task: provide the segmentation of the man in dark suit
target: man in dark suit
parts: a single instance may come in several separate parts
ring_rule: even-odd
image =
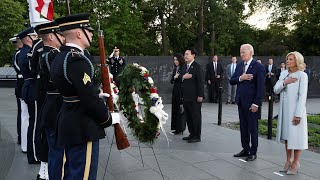
[[[238,110],[239,114],[240,124],[241,142],[243,149],[240,153],[234,155],[234,157],[247,157],[246,160],[251,162],[257,158],[256,154],[258,145],[258,114],[257,112],[260,105],[261,107],[261,102],[264,92],[265,71],[264,66],[252,59],[252,57],[254,54],[254,50],[251,44],[243,44],[240,49],[240,55],[243,62],[238,63],[235,72],[230,80],[230,84],[234,85],[237,84],[236,102],[238,106]],[[250,140],[251,142],[251,148],[250,145]]]
[[[217,103],[218,100],[220,95],[219,93],[219,89],[224,71],[221,64],[219,63],[218,62],[218,58],[216,55],[212,57],[212,62],[208,63],[206,67],[206,80],[209,86],[210,84],[211,88],[211,95],[213,103]]]
[[[277,70],[277,74],[276,77],[278,81],[280,76],[280,75],[282,71],[286,70],[286,64],[283,62],[281,62],[280,64],[280,68]]]
[[[186,64],[182,68],[180,75],[182,79],[182,94],[183,106],[185,111],[188,129],[190,134],[189,136],[183,138],[183,140],[187,140],[189,143],[200,142],[201,140],[201,107],[204,97],[204,82],[203,71],[201,68],[200,64],[195,61],[196,51],[192,48],[188,48],[185,52],[184,56]]]
[[[265,84],[266,82],[265,86],[266,84],[266,90],[267,96],[269,96],[273,94],[273,88],[277,80],[276,77],[277,73],[277,69],[275,65],[273,63],[273,59],[269,59],[268,61],[268,65],[265,66],[266,77]]]

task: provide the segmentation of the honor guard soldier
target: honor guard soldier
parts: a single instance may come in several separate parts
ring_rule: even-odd
[[[17,63],[17,59],[19,55],[21,49],[23,45],[20,39],[16,37],[16,35],[13,36],[15,37],[13,37],[9,39],[15,47],[16,50],[14,54],[13,55],[12,61],[13,67],[16,73],[16,78],[17,78],[15,90],[15,94],[17,103],[17,111],[18,109],[17,118],[17,128],[18,140],[17,142],[20,146],[21,144],[21,90],[23,85],[23,81],[24,81],[21,73],[20,68]],[[26,152],[26,149],[25,150]]]
[[[40,151],[40,155],[41,165],[37,179],[41,180],[45,179],[56,180],[54,179],[61,180],[62,178],[62,170],[64,149],[62,146],[58,146],[56,140],[56,124],[57,119],[62,103],[62,97],[55,87],[53,85],[50,79],[50,68],[53,60],[56,55],[60,52],[59,48],[63,45],[65,39],[64,39],[57,23],[53,22],[42,24],[36,26],[35,29],[38,34],[38,36],[42,39],[43,45],[42,51],[39,54],[39,62],[38,66],[41,79],[40,84],[42,90],[46,92],[46,97],[44,102],[42,108],[40,115],[40,127],[41,131],[42,143]]]
[[[36,164],[40,163],[38,158],[40,147],[39,148],[40,140],[40,136],[38,135],[37,124],[37,115],[38,113],[36,97],[36,81],[37,77],[31,72],[30,63],[29,59],[28,59],[27,55],[31,50],[33,42],[37,39],[37,35],[32,27],[31,27],[16,35],[22,40],[23,46],[21,50],[20,49],[20,54],[18,58],[18,64],[24,79],[24,83],[22,89],[22,98],[26,103],[28,108],[29,118],[29,122],[27,136],[27,155],[29,164]]]
[[[126,64],[125,59],[119,55],[120,53],[120,51],[116,46],[113,50],[112,54],[111,54],[108,59],[108,63],[110,71],[110,72],[113,76],[113,79],[119,87],[120,84],[118,83],[120,83],[118,77],[120,73],[121,73],[124,68]]]
[[[45,99],[46,93],[43,86],[44,84],[42,81],[41,75],[40,72],[40,58],[42,54],[44,44],[41,38],[39,38],[33,42],[33,45],[30,52],[27,54],[30,64],[31,73],[36,77],[36,96],[38,109],[39,114]],[[40,117],[39,115],[38,118]]]
[[[99,139],[105,138],[105,133],[104,129],[114,123],[119,123],[119,119],[113,119],[102,99],[98,97],[104,96],[99,92],[94,80],[94,68],[90,60],[91,58],[84,54],[84,49],[88,48],[92,42],[93,30],[89,22],[89,14],[77,14],[55,19],[66,40],[65,46],[61,47],[60,52],[54,59],[52,64],[50,73],[52,82],[63,97],[63,102],[58,119],[57,125],[58,139],[58,144],[65,146],[65,151],[66,161],[64,165],[64,175],[63,179],[67,180],[76,179],[86,179],[95,180],[97,175],[98,162],[99,156]]]

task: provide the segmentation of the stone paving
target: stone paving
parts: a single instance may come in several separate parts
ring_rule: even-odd
[[[262,179],[283,180],[305,180],[320,179],[320,154],[315,153],[308,151],[303,151],[302,155],[300,172],[294,176],[289,176],[285,175],[281,176],[275,174],[282,166],[285,160],[284,145],[267,139],[259,138],[258,159],[253,162],[244,162],[232,156],[241,150],[240,139],[240,132],[216,126],[217,120],[218,104],[203,104],[202,113],[203,117],[202,134],[202,142],[190,144],[180,139],[189,133],[186,132],[182,135],[172,135],[167,133],[170,140],[170,145],[168,148],[167,141],[162,133],[152,148],[144,144],[138,143],[130,134],[129,137],[131,147],[122,151],[118,151],[114,143],[112,145],[110,156],[108,161],[108,157],[113,137],[113,129],[109,127],[106,131],[108,137],[104,139],[100,142],[100,154],[98,174],[98,180],[160,180],[164,179],[169,180],[214,180],[218,179],[229,180],[258,180]],[[0,179],[11,180],[34,180],[39,169],[39,165],[28,165],[26,154],[21,153],[20,146],[16,144],[16,107],[13,89],[1,88],[0,94]],[[223,105],[223,111],[222,122],[233,122],[238,121],[237,105]],[[308,113],[319,113],[320,99],[308,99],[307,105]],[[262,117],[267,119],[267,104],[263,104]],[[165,126],[166,133],[170,131],[170,120]],[[170,114],[171,104],[165,105],[165,110]],[[277,114],[277,103],[274,106],[275,111],[274,115]],[[164,176],[161,176],[161,171]]]

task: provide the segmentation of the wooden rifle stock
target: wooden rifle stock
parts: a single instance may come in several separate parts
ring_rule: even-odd
[[[110,85],[109,70],[105,62],[106,60],[105,52],[104,48],[103,31],[102,31],[99,26],[98,43],[99,41],[99,51],[100,55],[101,69],[102,81],[103,91],[104,93],[108,93],[111,96],[109,97],[108,97],[107,101],[109,109],[110,112],[114,112],[114,106],[113,102],[112,93]],[[121,128],[119,124],[114,124],[114,126],[116,142],[118,150],[120,150],[128,148],[130,145],[126,136],[126,135]]]

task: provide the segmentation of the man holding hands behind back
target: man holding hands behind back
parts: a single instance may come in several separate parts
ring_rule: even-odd
[[[265,71],[264,66],[254,60],[253,61],[254,50],[251,44],[243,44],[240,48],[240,55],[243,62],[238,63],[235,72],[230,80],[230,85],[237,85],[236,101],[238,108],[240,123],[241,142],[243,149],[240,153],[234,155],[234,157],[247,157],[245,161],[254,161],[257,157],[256,153],[258,145],[258,107],[261,106],[261,103],[264,92],[265,76]],[[250,139],[251,141],[251,148],[250,145]]]
[[[201,68],[200,64],[195,61],[196,53],[195,49],[190,48],[185,51],[184,57],[185,61],[185,65],[182,67],[180,75],[182,78],[182,94],[183,106],[185,110],[187,124],[190,135],[182,139],[186,140],[190,143],[201,142],[201,108],[202,102],[204,98],[204,80],[203,71]]]

